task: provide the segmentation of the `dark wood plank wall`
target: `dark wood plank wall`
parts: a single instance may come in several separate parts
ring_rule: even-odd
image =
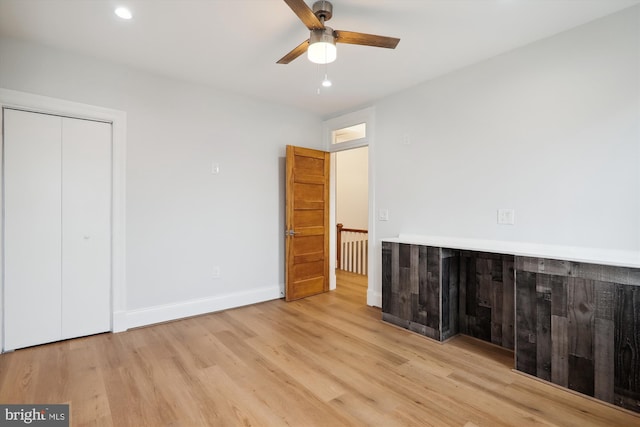
[[[526,257],[516,257],[516,327],[517,331],[516,366],[519,370],[573,390],[640,413],[640,286],[640,270],[636,269]]]
[[[532,375],[537,375],[536,320],[536,276],[532,273],[517,271],[516,288],[516,300],[515,304],[516,318],[516,369],[517,369]]]
[[[425,335],[440,340],[440,311],[441,298],[440,281],[440,259],[439,248],[431,247],[422,247],[415,245],[405,245],[419,250],[419,262],[422,268],[419,269],[420,295],[420,300],[424,301],[420,308],[426,310],[426,320],[420,325],[426,325],[427,329]],[[421,332],[420,328],[415,330]]]
[[[439,250],[437,248],[388,242],[383,242],[382,249],[382,258],[383,270],[382,281],[383,305],[382,310],[383,320],[413,331],[440,341],[440,330],[439,325],[440,313],[439,309],[440,293],[439,279],[440,275]]]
[[[514,349],[514,256],[472,251],[459,251],[459,310],[460,332],[509,349]]]
[[[640,269],[636,269],[538,258],[519,257],[388,242],[382,242],[382,264],[383,320],[387,321],[437,340],[444,340],[460,332],[508,348],[515,348],[516,369],[573,390],[640,413]]]
[[[382,263],[383,267],[382,282],[383,301],[382,310],[384,320],[437,340],[444,340],[458,333],[458,285],[457,281],[458,259],[455,251],[418,245],[382,242]]]
[[[459,306],[458,302],[459,294],[459,276],[460,262],[459,251],[442,248],[441,253],[442,271],[441,278],[442,300],[441,306],[442,312],[441,339],[445,340],[459,333]]]
[[[640,288],[627,285],[615,284],[614,320],[613,325],[614,331],[613,335],[614,347],[614,395],[616,404],[640,412]]]
[[[431,338],[444,340],[460,332],[510,349],[514,349],[514,257],[512,256],[398,243],[383,242],[383,319]]]

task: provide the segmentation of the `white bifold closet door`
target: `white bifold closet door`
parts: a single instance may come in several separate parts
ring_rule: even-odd
[[[4,349],[8,350],[111,330],[111,124],[36,113],[5,109],[4,114],[4,314]]]

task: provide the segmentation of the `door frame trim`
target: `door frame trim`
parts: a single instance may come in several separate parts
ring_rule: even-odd
[[[111,123],[112,127],[112,210],[111,214],[112,222],[111,277],[111,332],[119,332],[127,329],[126,318],[126,175],[126,112],[122,111],[24,92],[0,88],[0,109],[10,108],[39,113],[59,115],[73,118],[94,120]],[[0,342],[4,350],[4,265],[0,262],[0,277],[2,281],[0,296]],[[0,193],[4,187],[4,175],[3,166],[0,166]],[[4,259],[4,245],[0,244],[0,260]],[[0,131],[0,148],[4,143],[4,133]],[[0,129],[3,129],[3,114],[0,114]],[[0,165],[5,164],[2,157],[3,150],[0,150]],[[0,242],[4,242],[3,230],[0,229]]]
[[[367,305],[381,308],[382,302],[382,296],[377,285],[378,262],[376,242],[375,201],[375,170],[374,166],[375,134],[374,130],[375,112],[375,107],[369,107],[326,120],[322,124],[323,142],[325,150],[331,153],[330,190],[330,269],[330,290],[334,290],[336,286],[336,276],[335,272],[336,262],[336,213],[335,209],[336,203],[336,184],[335,153],[341,151],[368,146],[368,252],[367,256],[368,270]],[[331,144],[331,131],[366,122],[366,137],[338,144]]]

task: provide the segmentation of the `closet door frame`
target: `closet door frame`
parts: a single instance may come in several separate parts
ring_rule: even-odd
[[[126,252],[125,218],[126,178],[126,112],[33,94],[0,88],[0,109],[9,108],[39,113],[50,114],[74,118],[95,120],[111,123],[112,127],[112,163],[111,167],[112,191],[112,201],[111,210],[112,224],[111,235],[112,239],[111,256],[111,332],[119,332],[127,330],[126,315],[126,274],[125,270]],[[0,343],[4,352],[4,264],[0,263],[0,321]],[[3,150],[0,150],[0,192],[4,187],[4,159],[1,158]],[[0,260],[4,260],[3,243],[0,247]],[[4,134],[0,131],[0,148],[4,143]],[[4,242],[4,230],[0,229],[0,242]],[[3,129],[3,114],[0,114],[0,129]],[[4,201],[4,194],[2,194],[0,200]],[[2,212],[4,212],[4,202],[2,202]]]

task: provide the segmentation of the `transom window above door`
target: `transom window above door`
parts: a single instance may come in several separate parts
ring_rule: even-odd
[[[366,137],[366,123],[362,123],[343,128],[332,131],[331,136],[331,144],[339,144],[356,140],[361,139]]]

